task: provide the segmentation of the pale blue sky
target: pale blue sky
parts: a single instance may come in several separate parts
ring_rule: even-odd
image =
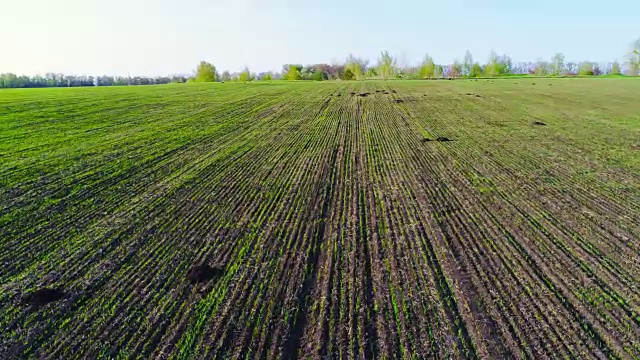
[[[563,0],[508,1],[502,0],[448,0],[432,1],[410,0],[381,1],[345,0],[302,1],[280,0],[0,0],[0,72],[31,74],[50,72],[93,75],[110,74],[162,75],[191,72],[200,60],[211,61],[220,70],[237,71],[248,65],[252,71],[280,70],[284,63],[309,64],[344,60],[349,53],[375,61],[380,51],[387,50],[404,62],[417,63],[427,52],[440,64],[462,58],[468,48],[476,60],[485,61],[490,51],[509,54],[515,61],[548,59],[557,51],[565,53],[567,61],[589,60],[603,62],[623,59],[630,43],[640,37],[640,0],[625,0],[606,2]]]

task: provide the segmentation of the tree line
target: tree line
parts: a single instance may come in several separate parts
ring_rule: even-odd
[[[623,63],[616,62],[602,63],[588,61],[578,62],[566,62],[563,53],[556,53],[551,59],[532,62],[520,62],[514,63],[508,55],[499,55],[493,51],[489,55],[487,61],[482,64],[476,61],[468,50],[461,61],[455,61],[451,64],[437,64],[431,56],[425,55],[421,63],[416,65],[399,65],[396,57],[385,51],[381,53],[375,65],[370,65],[370,61],[350,54],[342,64],[315,64],[311,65],[289,64],[284,65],[280,73],[269,72],[253,73],[246,67],[241,73],[230,74],[228,71],[218,74],[215,67],[210,63],[203,61],[198,67],[193,81],[241,81],[264,80],[313,80],[317,81],[330,80],[400,79],[474,78],[529,75],[534,76],[587,76],[616,75],[640,76],[640,38],[632,46]]]
[[[192,82],[246,82],[256,80],[262,81],[281,80],[305,80],[322,81],[326,80],[409,79],[467,78],[514,76],[586,76],[617,75],[640,76],[640,38],[632,44],[624,62],[599,63],[587,61],[579,62],[566,62],[563,53],[556,53],[551,59],[532,62],[520,62],[514,63],[508,55],[499,55],[492,50],[486,62],[482,63],[475,61],[473,56],[468,50],[461,61],[456,60],[450,64],[437,64],[428,53],[418,65],[398,64],[398,59],[385,50],[378,58],[376,64],[371,65],[369,60],[349,55],[343,63],[302,65],[303,64],[284,64],[280,72],[269,72],[253,73],[246,67],[240,72],[232,73],[228,71],[218,72],[213,64],[203,61],[196,68],[193,76],[176,75],[163,77],[79,76],[49,73],[43,76],[20,76],[10,73],[0,74],[0,88],[29,88],[54,87],[147,85]]]

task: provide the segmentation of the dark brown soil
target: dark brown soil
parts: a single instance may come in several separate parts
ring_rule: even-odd
[[[23,303],[36,306],[41,306],[53,302],[60,300],[64,297],[64,292],[58,289],[52,288],[41,288],[31,293],[26,295],[23,300]]]
[[[395,102],[398,103],[402,103],[405,102],[401,99],[396,99]]]
[[[425,142],[427,142],[434,141],[429,138],[424,138],[420,141]]]
[[[439,137],[435,140],[441,142],[445,142],[452,141],[452,140],[446,137]]]
[[[395,93],[393,94],[397,93],[396,90],[391,90],[391,93]]]
[[[212,267],[205,264],[201,265],[194,266],[188,271],[187,275],[187,279],[193,284],[204,282],[208,281],[212,279],[224,275],[224,270],[216,267]]]
[[[546,123],[544,123],[540,121],[537,121],[533,122],[533,125],[540,126],[546,126]]]

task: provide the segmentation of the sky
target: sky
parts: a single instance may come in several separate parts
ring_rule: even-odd
[[[153,76],[192,73],[199,61],[206,60],[214,64],[218,70],[238,71],[247,66],[253,71],[280,71],[284,63],[308,64],[341,62],[351,53],[375,62],[380,52],[386,50],[397,57],[401,64],[416,64],[428,53],[438,63],[445,64],[462,59],[468,49],[480,63],[487,60],[490,51],[510,55],[514,62],[550,59],[557,51],[565,54],[566,62],[587,60],[599,62],[622,61],[631,43],[640,37],[640,0],[597,2],[590,0],[538,0],[534,1],[476,0],[326,0],[320,1],[282,0],[0,0],[0,71],[31,75],[53,72],[81,75],[136,75]]]

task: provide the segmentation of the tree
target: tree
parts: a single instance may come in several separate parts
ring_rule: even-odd
[[[242,72],[238,75],[238,80],[242,82],[252,81],[253,79],[249,70],[248,67],[245,67]]]
[[[464,57],[462,65],[462,71],[463,75],[472,77],[471,75],[474,64],[472,54],[467,50]]]
[[[434,71],[434,78],[442,78],[443,74],[444,71],[442,66],[440,65],[436,65]]]
[[[548,62],[542,60],[538,60],[535,65],[534,70],[535,75],[540,76],[546,76],[549,74],[549,70],[550,66]]]
[[[590,76],[595,74],[594,69],[594,67],[593,63],[589,62],[581,62],[579,66],[579,75],[586,76]]]
[[[419,73],[420,78],[425,79],[434,77],[435,73],[435,64],[432,58],[432,57],[427,54],[424,59],[421,66]]]
[[[453,64],[450,64],[446,72],[446,76],[452,78],[460,77],[461,76],[461,72],[462,66],[459,62],[460,61],[455,60]]]
[[[620,64],[616,61],[612,64],[610,74],[613,75],[621,75]]]
[[[302,66],[300,65],[288,65],[288,68],[284,76],[285,81],[286,80],[298,80],[302,79],[301,72]]]
[[[313,77],[312,75],[314,81],[321,81],[325,80],[325,75],[323,72],[316,70],[315,72],[314,70]]]
[[[205,61],[201,61],[196,70],[196,74],[194,78],[195,82],[216,82],[216,69],[212,64]]]
[[[231,73],[230,75],[229,71],[225,70],[222,74],[220,80],[223,81],[231,81]]]
[[[356,80],[363,80],[368,65],[368,61],[354,56],[350,54],[346,62],[346,69],[352,70],[351,71]]]
[[[379,73],[385,81],[386,80],[394,76],[396,71],[396,59],[390,55],[388,51],[383,51],[378,60],[378,65]]]
[[[552,75],[557,76],[561,75],[564,70],[564,64],[565,56],[561,53],[557,53],[552,57],[551,62],[551,73]]]
[[[355,79],[355,75],[350,68],[346,68],[343,75],[343,80],[353,80]]]
[[[640,76],[640,38],[631,45],[631,49],[627,57],[629,68],[629,74],[632,76]]]
[[[500,73],[500,67],[498,59],[496,52],[492,50],[489,56],[489,60],[484,69],[485,71],[485,75],[491,77],[498,76]]]
[[[468,75],[469,77],[476,78],[481,77],[483,73],[483,69],[481,65],[477,63],[474,63],[471,67],[471,69]]]
[[[378,72],[377,72],[375,67],[371,67],[367,70],[366,77],[366,78],[370,79],[374,79],[378,77]]]

